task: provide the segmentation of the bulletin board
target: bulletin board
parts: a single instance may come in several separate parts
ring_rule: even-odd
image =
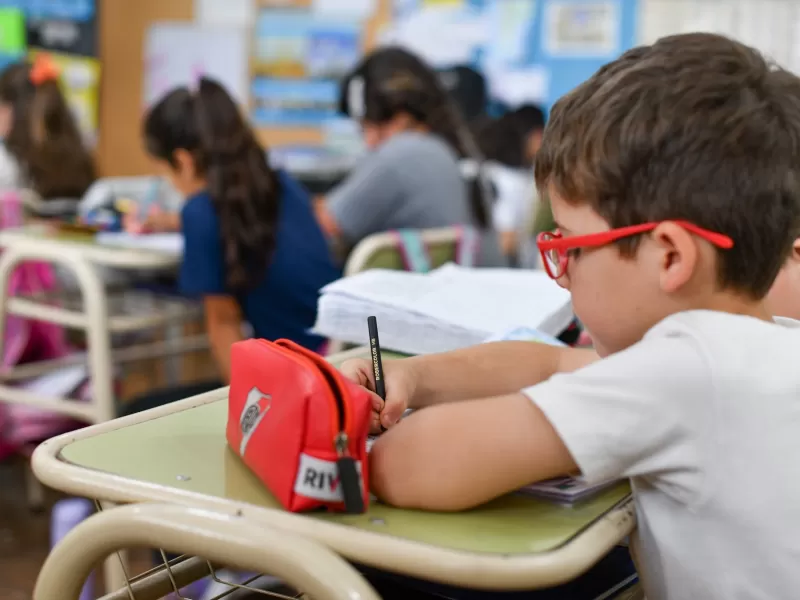
[[[193,22],[195,0],[138,0],[134,2],[115,0],[98,0],[100,7],[100,53],[103,70],[100,99],[100,132],[97,156],[98,169],[102,176],[126,176],[146,174],[153,171],[143,150],[141,140],[141,124],[144,74],[143,49],[147,32],[154,23],[166,21]],[[318,144],[323,141],[323,134],[318,127],[266,127],[257,129],[261,142],[268,146]],[[374,15],[365,25],[365,49],[372,47],[382,26],[389,21],[392,10],[392,0],[377,0]],[[292,5],[309,5],[311,0],[291,0]],[[256,0],[257,4],[268,4],[270,0]]]

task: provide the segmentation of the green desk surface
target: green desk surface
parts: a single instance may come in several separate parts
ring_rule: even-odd
[[[33,239],[44,240],[54,240],[76,244],[96,244],[95,234],[88,232],[84,232],[72,230],[61,230],[51,224],[35,224],[25,226],[20,228],[8,230],[0,234],[0,242],[3,238],[23,236]]]
[[[60,459],[81,467],[102,471],[129,479],[267,507],[279,507],[273,497],[227,446],[225,436],[227,401],[217,401],[73,442],[62,449]],[[314,513],[310,517],[337,522],[361,529],[453,550],[504,555],[519,555],[545,552],[562,546],[628,496],[630,492],[628,484],[620,484],[581,504],[564,506],[519,495],[510,495],[473,510],[453,515],[396,509],[375,502],[366,514],[355,516]]]

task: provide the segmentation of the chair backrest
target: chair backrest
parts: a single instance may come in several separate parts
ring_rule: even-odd
[[[360,242],[351,253],[345,266],[344,275],[349,276],[366,270],[375,268],[399,270],[408,270],[407,261],[403,251],[401,238],[397,232],[384,232],[369,236]],[[464,237],[464,227],[446,227],[441,228],[417,231],[418,237],[426,249],[430,268],[435,268],[449,262],[458,262],[459,249]]]

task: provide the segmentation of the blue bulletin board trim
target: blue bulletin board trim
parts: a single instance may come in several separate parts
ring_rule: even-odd
[[[529,34],[529,52],[526,58],[527,64],[539,64],[550,72],[547,102],[547,111],[563,95],[589,78],[602,66],[636,44],[637,40],[637,25],[639,16],[640,0],[615,0],[619,19],[619,42],[616,51],[604,58],[578,57],[551,57],[544,47],[544,34],[546,5],[551,1],[580,3],[586,0],[538,0],[536,8],[536,15]]]
[[[602,66],[637,44],[637,30],[641,0],[604,0],[615,4],[618,23],[618,36],[616,48],[604,56],[553,56],[547,51],[545,41],[546,16],[548,11],[548,6],[554,3],[584,5],[603,0],[529,0],[534,3],[534,16],[531,21],[526,45],[528,50],[521,64],[511,66],[523,68],[539,66],[546,70],[549,76],[549,83],[544,107],[548,112],[554,103],[563,95],[592,76]],[[465,0],[464,5],[479,11],[484,9],[490,2],[500,2],[504,0]],[[476,66],[480,67],[482,56],[476,56]]]

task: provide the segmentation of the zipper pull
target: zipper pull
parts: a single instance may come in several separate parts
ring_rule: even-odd
[[[348,455],[348,435],[344,432],[340,432],[335,439],[335,445],[338,457],[337,462],[338,473],[343,493],[345,507],[345,511],[350,514],[360,514],[365,512],[362,490],[361,479],[358,472],[355,459]]]

